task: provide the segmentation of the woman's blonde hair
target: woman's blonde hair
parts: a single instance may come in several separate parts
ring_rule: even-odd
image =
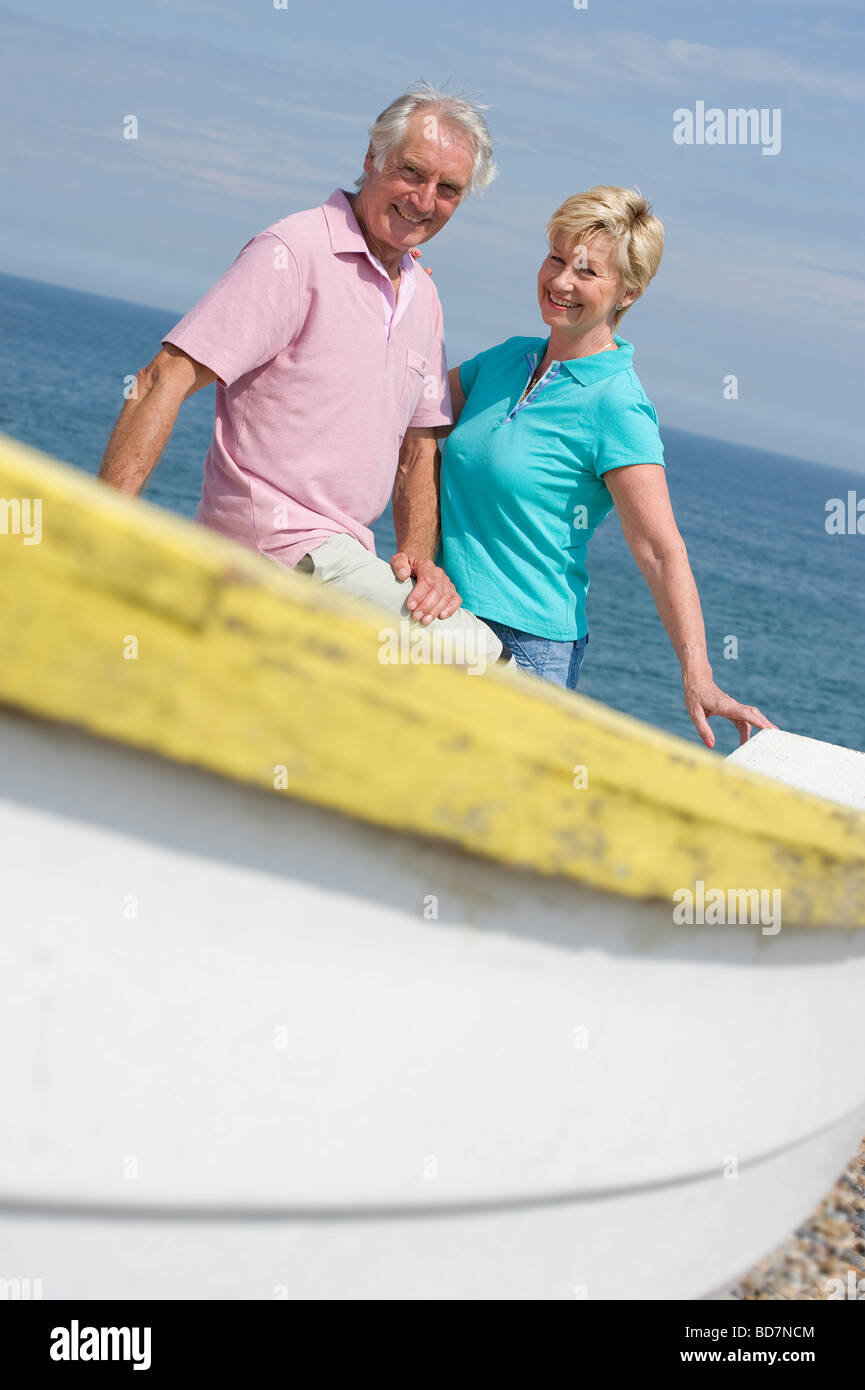
[[[614,186],[597,186],[587,191],[570,197],[557,209],[546,228],[551,245],[558,236],[565,242],[568,256],[576,245],[586,245],[598,235],[605,234],[612,240],[616,264],[628,290],[637,290],[642,296],[657,271],[662,257],[664,236],[661,222],[653,215],[650,203],[638,191]],[[616,313],[616,324],[627,310],[627,306]]]

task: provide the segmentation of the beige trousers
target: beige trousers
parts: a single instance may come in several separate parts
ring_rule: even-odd
[[[412,619],[406,601],[414,586],[414,580],[398,581],[387,561],[377,557],[352,536],[341,533],[321,543],[299,561],[295,569],[352,596],[369,601],[392,616],[394,622],[383,626],[379,633],[379,659],[385,664],[402,661],[418,664],[429,661],[466,667],[471,675],[479,673],[501,658],[509,660],[500,641],[486,625],[463,607],[447,619],[436,619],[426,627]]]

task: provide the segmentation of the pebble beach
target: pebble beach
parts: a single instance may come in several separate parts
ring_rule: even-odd
[[[737,1285],[720,1296],[724,1300],[779,1300],[812,1301],[855,1297],[865,1302],[865,1142],[864,1138],[857,1154],[853,1156],[836,1183],[815,1211],[776,1249],[757,1264]]]

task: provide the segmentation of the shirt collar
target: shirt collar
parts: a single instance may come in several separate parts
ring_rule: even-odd
[[[381,264],[369,249],[358,224],[348,195],[344,190],[336,189],[331,196],[322,206],[330,238],[332,250],[335,255],[346,253],[365,254],[375,267],[383,269]],[[400,270],[413,275],[415,270],[413,258],[406,252],[399,264]]]
[[[582,385],[589,385],[632,367],[634,353],[633,344],[614,333],[614,339],[619,351],[605,350],[592,355],[563,361],[562,366]]]

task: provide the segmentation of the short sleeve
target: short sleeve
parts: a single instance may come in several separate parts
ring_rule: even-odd
[[[461,364],[459,369],[461,386],[466,399],[477,382],[478,376],[485,363],[490,366],[497,376],[502,372],[510,369],[510,357],[515,352],[522,363],[530,347],[536,347],[538,340],[516,336],[482,351],[472,358]]]
[[[211,369],[226,387],[275,358],[294,338],[301,323],[301,279],[298,264],[290,247],[272,232],[264,232],[249,241],[226,272],[163,339]]]
[[[433,290],[433,323],[422,392],[408,426],[416,428],[451,425],[453,416],[448,379],[448,372],[444,340],[442,311],[437,293]]]
[[[463,393],[467,398],[475,383],[482,360],[487,354],[488,350],[478,354],[460,365],[459,370],[460,383]]]
[[[624,466],[649,463],[665,466],[664,452],[659,430],[657,414],[651,402],[643,396],[624,402],[618,408],[606,411],[600,423],[593,458],[594,471],[599,478],[609,470]]]

